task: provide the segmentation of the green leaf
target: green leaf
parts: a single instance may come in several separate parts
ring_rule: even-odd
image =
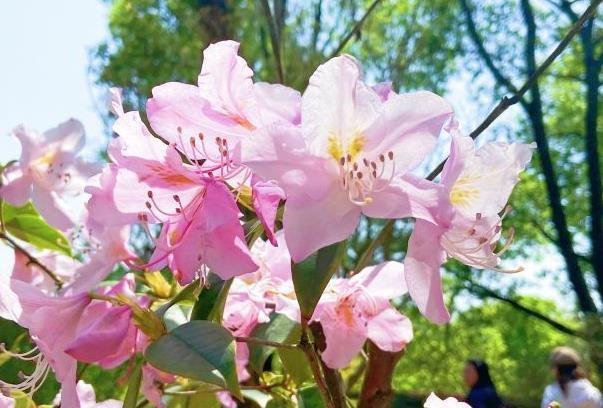
[[[43,219],[31,203],[28,203],[20,207],[15,207],[2,201],[2,218],[6,231],[13,236],[31,244],[40,249],[48,249],[62,253],[71,257],[71,251],[68,240],[62,233],[51,226]]]
[[[136,408],[142,377],[142,363],[138,363],[132,375],[129,380],[126,394],[124,400],[123,408]]]
[[[299,341],[301,333],[301,326],[296,322],[281,314],[274,313],[270,316],[271,321],[257,326],[249,337],[257,338],[282,343],[286,343],[294,344]],[[258,374],[262,373],[264,364],[270,355],[275,351],[274,347],[260,345],[250,342],[249,347],[250,354],[249,361],[251,366]]]
[[[298,408],[325,408],[324,400],[317,386],[315,385],[311,385],[299,388],[297,392]]]
[[[185,287],[169,301],[159,307],[155,312],[161,319],[169,309],[176,304],[180,302],[187,301],[195,301],[196,299],[195,295],[199,288],[199,280],[196,280]]]
[[[193,308],[191,316],[191,321],[196,320],[209,320],[218,323],[222,322],[221,321],[228,292],[232,283],[232,279],[225,281],[220,280],[214,275],[210,275],[209,286],[203,288]]]
[[[319,300],[331,277],[337,270],[343,257],[346,246],[346,240],[323,248],[299,264],[292,264],[293,272],[293,281],[297,297],[301,310],[302,316],[308,319],[311,318],[313,312]]]
[[[160,370],[188,378],[220,386],[228,390],[240,399],[241,394],[236,372],[235,355],[235,342],[229,331],[220,325],[206,321],[192,321],[173,330],[150,345],[145,352],[145,357],[148,362]]]
[[[300,350],[286,349],[282,348],[277,351],[285,371],[296,384],[300,385],[308,381],[312,381],[313,377],[307,358],[304,353]]]

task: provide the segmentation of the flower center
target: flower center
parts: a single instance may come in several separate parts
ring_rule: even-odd
[[[19,373],[19,376],[22,381],[17,384],[8,383],[0,380],[0,387],[25,392],[31,397],[43,384],[49,373],[50,369],[50,365],[37,346],[33,348],[33,349],[23,353],[18,353],[7,350],[4,344],[0,342],[0,352],[14,358],[24,361],[28,361],[35,364],[35,368],[29,375],[22,372]]]
[[[390,151],[386,154],[379,154],[376,161],[358,157],[358,161],[355,160],[351,153],[340,157],[338,161],[340,184],[341,187],[348,192],[348,196],[351,202],[361,206],[366,205],[371,203],[373,199],[371,194],[384,190],[391,182],[395,174],[394,152]]]

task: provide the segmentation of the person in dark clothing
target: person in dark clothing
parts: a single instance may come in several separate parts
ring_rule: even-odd
[[[488,365],[484,361],[473,359],[466,362],[464,373],[465,382],[470,388],[469,392],[466,397],[466,402],[473,408],[499,408],[503,406],[502,402],[497,393],[494,385],[489,373]]]

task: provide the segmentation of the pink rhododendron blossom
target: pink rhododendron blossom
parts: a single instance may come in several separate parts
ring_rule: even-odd
[[[43,293],[36,288],[25,282],[5,277],[0,278],[0,317],[12,321],[29,330],[30,335],[36,344],[37,348],[22,354],[9,352],[10,356],[31,361],[35,364],[35,369],[31,374],[25,375],[23,381],[18,384],[8,384],[0,381],[0,385],[6,388],[12,388],[32,392],[41,386],[49,370],[53,370],[57,379],[62,385],[61,397],[64,405],[76,408],[80,407],[76,391],[76,360],[64,352],[69,343],[73,340],[80,317],[90,301],[89,297],[85,294],[66,297],[52,297]]]
[[[431,393],[428,397],[424,404],[424,408],[472,408],[467,403],[458,401],[455,397],[449,397],[444,400],[440,399],[438,396],[433,393]]]
[[[193,160],[196,157],[219,163],[221,151],[220,144],[229,146],[234,159],[240,139],[250,137],[255,129],[271,123],[285,123],[298,124],[300,119],[300,96],[299,92],[281,85],[258,83],[252,81],[253,72],[248,66],[244,59],[237,55],[239,44],[233,41],[223,41],[211,45],[204,50],[203,63],[197,86],[179,83],[167,83],[153,89],[153,97],[147,102],[147,112],[152,129],[168,141],[177,145],[179,150]],[[219,160],[211,160],[215,156]]]
[[[361,80],[361,68],[351,56],[335,57],[319,67],[310,79],[309,85],[302,98],[302,121],[301,128],[277,124],[260,129],[251,137],[242,141],[242,160],[259,176],[267,180],[276,180],[287,195],[283,221],[286,238],[293,260],[299,262],[320,248],[345,239],[356,228],[361,214],[377,218],[393,218],[414,217],[434,221],[430,209],[436,206],[439,191],[432,183],[416,178],[410,174],[433,148],[443,125],[451,116],[452,110],[443,99],[429,92],[389,95],[385,101]]]
[[[182,285],[190,282],[208,267],[223,279],[256,270],[257,266],[252,260],[245,242],[242,227],[239,221],[240,214],[233,195],[226,183],[228,169],[197,163],[193,165],[184,163],[174,146],[164,144],[148,131],[137,112],[127,112],[118,118],[113,129],[119,136],[109,147],[110,156],[116,165],[110,165],[88,190],[93,195],[87,208],[96,222],[102,223],[102,218],[114,211],[118,214],[114,219],[117,224],[139,221],[146,227],[150,223],[163,223],[160,236],[155,240],[156,248],[149,262],[137,267],[158,269],[168,264]],[[223,156],[228,160],[228,153]]]
[[[0,197],[12,204],[19,206],[25,204],[30,198],[37,209],[49,223],[63,230],[67,230],[74,225],[73,209],[67,208],[66,201],[81,193],[88,177],[97,171],[97,166],[84,162],[75,156],[84,145],[84,129],[80,122],[75,119],[71,119],[41,134],[21,126],[14,129],[13,134],[21,142],[21,156],[18,162],[7,169],[3,172],[4,184],[0,189]]]
[[[453,124],[451,153],[442,173],[441,184],[446,193],[446,199],[440,201],[435,223],[417,219],[408,246],[408,251],[405,260],[407,282],[410,294],[423,314],[436,323],[443,323],[449,320],[450,316],[444,303],[439,268],[447,257],[452,257],[470,266],[478,268],[497,269],[500,254],[508,247],[512,237],[512,233],[502,251],[495,253],[496,245],[501,236],[501,226],[506,203],[518,178],[519,173],[524,170],[531,157],[533,146],[519,143],[490,143],[476,150],[473,139],[459,134],[458,130]]]
[[[137,338],[140,334],[132,320],[132,313],[129,306],[116,306],[104,300],[92,300],[83,312],[76,329],[74,339],[64,351],[79,361],[87,363],[97,363],[104,368],[110,369],[119,365],[128,359],[136,352]],[[132,300],[136,300],[134,274],[126,274],[114,287],[99,289],[98,294],[114,297],[118,295],[123,295]],[[149,302],[141,298],[141,306],[146,306]]]
[[[239,276],[234,279],[227,298],[224,311],[223,325],[231,331],[234,336],[248,337],[259,323],[266,323],[270,321],[270,314],[274,312],[283,314],[298,322],[300,313],[295,296],[291,275],[291,267],[290,260],[283,234],[279,231],[275,237],[277,243],[276,247],[264,241],[258,240],[252,248],[252,253],[260,268],[257,272]],[[242,381],[249,378],[249,374],[246,369],[249,357],[249,350],[246,343],[238,342],[236,349],[236,357],[238,377]]]
[[[76,389],[78,399],[80,408],[120,408],[124,405],[121,401],[115,400],[108,400],[101,402],[96,402],[96,395],[94,390],[92,386],[81,380],[77,382]],[[59,393],[56,397],[52,403],[56,406],[66,406],[65,404],[61,404],[61,396]]]
[[[406,293],[406,289],[399,284],[404,281],[404,266],[397,262],[387,262],[379,265],[365,268],[359,273],[348,279],[337,278],[330,281],[317,306],[312,319],[321,323],[325,335],[327,347],[322,354],[323,361],[331,368],[344,368],[361,349],[367,339],[373,341],[380,349],[390,352],[400,351],[414,338],[410,320],[393,308],[389,301]]]

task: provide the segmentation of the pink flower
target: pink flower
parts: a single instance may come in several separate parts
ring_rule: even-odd
[[[450,397],[443,400],[438,397],[432,392],[428,397],[424,404],[424,408],[472,408],[468,404],[463,402],[459,402],[456,398]]]
[[[74,225],[73,209],[66,208],[66,200],[71,200],[82,191],[88,177],[96,172],[96,166],[82,161],[75,156],[84,144],[84,130],[82,124],[73,118],[41,134],[21,126],[14,129],[13,134],[21,142],[21,156],[17,164],[9,167],[4,173],[5,178],[4,185],[0,189],[0,196],[8,202],[14,205],[24,205],[30,198],[37,209],[47,221],[58,228],[65,230]]]
[[[187,284],[209,267],[223,279],[256,270],[257,266],[252,260],[245,242],[238,207],[226,181],[237,176],[240,171],[229,167],[230,160],[225,145],[219,154],[227,163],[216,166],[204,162],[184,163],[174,145],[165,145],[148,131],[137,112],[127,112],[118,118],[113,129],[119,136],[109,146],[109,153],[116,165],[110,165],[88,190],[93,194],[88,206],[91,215],[97,223],[102,223],[105,216],[113,219],[118,224],[140,221],[148,231],[148,223],[163,223],[160,236],[155,240],[149,230],[148,236],[155,241],[156,249],[148,263],[136,266],[140,268],[160,268],[168,264],[182,284]]]
[[[210,180],[206,184],[202,194],[198,197],[198,201],[192,202],[190,211],[185,210],[180,216],[175,217],[163,226],[161,233],[156,242],[156,249],[148,265],[158,269],[168,264],[181,284],[187,284],[200,274],[206,274],[203,268],[204,264],[224,280],[232,277],[257,270],[257,266],[250,256],[239,220],[239,211],[230,193],[224,184]]]
[[[452,257],[472,267],[498,270],[499,256],[510,244],[512,233],[501,251],[495,253],[496,245],[501,236],[502,212],[520,173],[530,160],[533,146],[524,144],[490,143],[476,150],[472,138],[460,135],[453,124],[451,153],[442,173],[441,184],[445,191],[446,198],[440,202],[435,224],[421,220],[416,221],[408,246],[408,250],[405,261],[407,283],[411,296],[425,316],[437,323],[443,323],[449,320],[450,316],[444,303],[439,268],[447,257]]]
[[[301,129],[288,125],[276,124],[259,129],[254,136],[242,141],[242,161],[258,175],[267,180],[276,180],[287,195],[283,221],[286,238],[294,262],[299,262],[321,247],[343,240],[356,228],[361,214],[376,218],[395,218],[412,217],[434,220],[429,208],[435,207],[439,192],[433,185],[410,174],[433,148],[442,126],[451,115],[451,108],[443,99],[429,92],[389,95],[385,101],[372,89],[361,81],[361,68],[351,56],[336,57],[320,66],[310,79],[309,85],[302,98],[302,122]]]
[[[332,279],[323,294],[311,320],[321,322],[325,336],[327,345],[321,356],[323,360],[330,368],[344,368],[361,349],[367,339],[373,341],[380,349],[390,352],[401,351],[413,338],[411,321],[390,305],[389,300],[403,295],[407,290],[399,283],[404,281],[404,269],[402,264],[395,262],[387,262],[379,265],[365,268],[361,272],[349,279]]]
[[[77,382],[76,389],[77,395],[81,408],[121,408],[124,404],[120,401],[112,399],[97,403],[95,391],[91,385],[81,380]],[[54,406],[65,406],[65,404],[61,404],[61,395],[57,395],[57,396],[53,402]]]
[[[1,277],[0,282],[0,317],[15,322],[28,330],[37,347],[30,351],[22,354],[7,352],[14,357],[31,361],[36,364],[35,370],[30,374],[25,376],[21,383],[15,384],[0,383],[5,388],[13,388],[33,393],[43,382],[49,370],[53,370],[57,379],[62,385],[61,397],[64,405],[76,408],[80,407],[76,391],[76,360],[64,352],[68,344],[73,340],[80,317],[90,301],[87,294],[64,297],[50,297],[29,284],[18,280]]]
[[[223,139],[235,151],[242,138],[250,137],[256,128],[272,123],[287,123],[298,124],[300,117],[300,96],[298,92],[284,86],[252,82],[253,72],[248,66],[244,59],[237,55],[239,44],[233,41],[223,41],[211,45],[204,50],[203,63],[197,86],[179,83],[167,83],[153,89],[153,97],[147,102],[147,112],[152,128],[166,140],[177,145],[180,151],[192,159],[197,156],[209,159],[219,153],[219,145],[212,142],[216,138]],[[201,144],[200,135],[205,135],[206,143],[199,149]]]
[[[104,368],[108,369],[116,367],[131,357],[136,351],[137,338],[140,333],[131,320],[132,314],[129,306],[116,306],[104,300],[92,300],[83,312],[76,329],[74,339],[66,348],[65,352],[81,362],[92,363],[97,363]],[[134,274],[127,274],[113,287],[99,290],[100,294],[114,297],[121,294],[136,300]]]

